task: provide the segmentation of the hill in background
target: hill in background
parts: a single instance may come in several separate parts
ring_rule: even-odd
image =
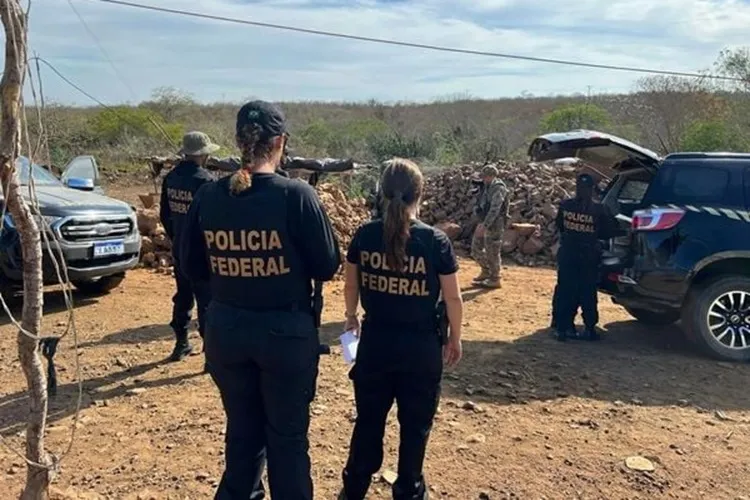
[[[281,104],[289,120],[292,132],[290,145],[296,155],[312,157],[352,157],[359,161],[377,161],[394,156],[410,157],[430,165],[446,165],[472,161],[525,158],[526,146],[537,134],[579,128],[597,129],[619,135],[661,153],[680,150],[723,151],[749,151],[750,144],[750,50],[744,48],[722,52],[716,64],[716,73],[745,80],[737,85],[710,79],[695,79],[667,76],[653,76],[641,79],[632,94],[546,97],[521,97],[513,99],[480,100],[458,97],[426,104],[342,103],[290,102]],[[185,130],[202,130],[223,146],[222,154],[234,154],[233,126],[239,103],[200,104],[174,87],[155,90],[152,100],[133,106],[83,108],[49,105],[43,111],[52,163],[61,165],[77,154],[94,154],[107,170],[129,170],[144,155],[174,153]],[[35,144],[39,128],[30,123],[31,144]],[[50,159],[36,158],[39,163]]]

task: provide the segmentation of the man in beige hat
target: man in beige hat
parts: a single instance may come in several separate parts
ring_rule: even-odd
[[[160,219],[172,243],[172,252],[177,290],[173,298],[173,313],[170,325],[175,332],[176,342],[173,351],[169,357],[170,361],[180,361],[193,351],[188,339],[188,327],[194,302],[197,306],[200,337],[204,336],[205,312],[210,298],[207,285],[202,283],[193,283],[180,272],[180,238],[185,218],[193,198],[200,187],[204,184],[214,180],[211,174],[204,168],[209,156],[220,148],[205,133],[195,131],[184,134],[181,152],[183,159],[165,176],[162,186],[160,208]]]
[[[475,212],[480,218],[480,222],[475,231],[472,241],[471,255],[480,266],[482,272],[472,281],[475,285],[486,288],[499,288],[501,284],[500,270],[501,262],[501,251],[505,226],[507,220],[509,203],[508,188],[498,177],[499,171],[495,166],[488,165],[483,167],[480,173],[482,184],[477,200]]]

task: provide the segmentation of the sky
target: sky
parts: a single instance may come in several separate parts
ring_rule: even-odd
[[[251,97],[277,101],[427,101],[465,96],[481,98],[588,93],[618,93],[632,90],[640,74],[432,51],[333,38],[134,9],[93,0],[32,0],[29,28],[29,47],[88,93],[107,104],[144,101],[159,87],[174,87],[203,102],[240,101]],[[750,0],[229,0],[131,0],[135,2],[228,17],[366,36],[484,51],[691,72],[709,69],[722,48],[747,45],[750,22]],[[46,99],[63,104],[94,105],[92,101],[43,67],[42,74]],[[93,34],[87,31],[71,7],[71,1]]]

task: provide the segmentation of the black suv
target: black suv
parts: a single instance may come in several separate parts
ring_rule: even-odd
[[[609,241],[603,257],[600,289],[638,320],[648,325],[667,325],[680,320],[688,338],[709,354],[724,360],[741,361],[750,360],[750,154],[712,153],[674,153],[662,158],[655,153],[618,137],[595,131],[578,130],[569,132],[549,134],[536,138],[528,148],[531,161],[543,161],[570,157],[578,158],[591,169],[611,179],[602,196],[602,202],[615,213],[629,234]]]

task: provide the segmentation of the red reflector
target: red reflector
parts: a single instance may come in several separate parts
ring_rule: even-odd
[[[656,208],[654,209],[639,210],[634,212],[632,220],[632,229],[642,231],[657,231],[670,229],[676,226],[685,215],[685,211],[680,209],[664,208]]]
[[[607,276],[608,281],[617,282],[619,281],[619,275],[616,273],[609,273]]]

